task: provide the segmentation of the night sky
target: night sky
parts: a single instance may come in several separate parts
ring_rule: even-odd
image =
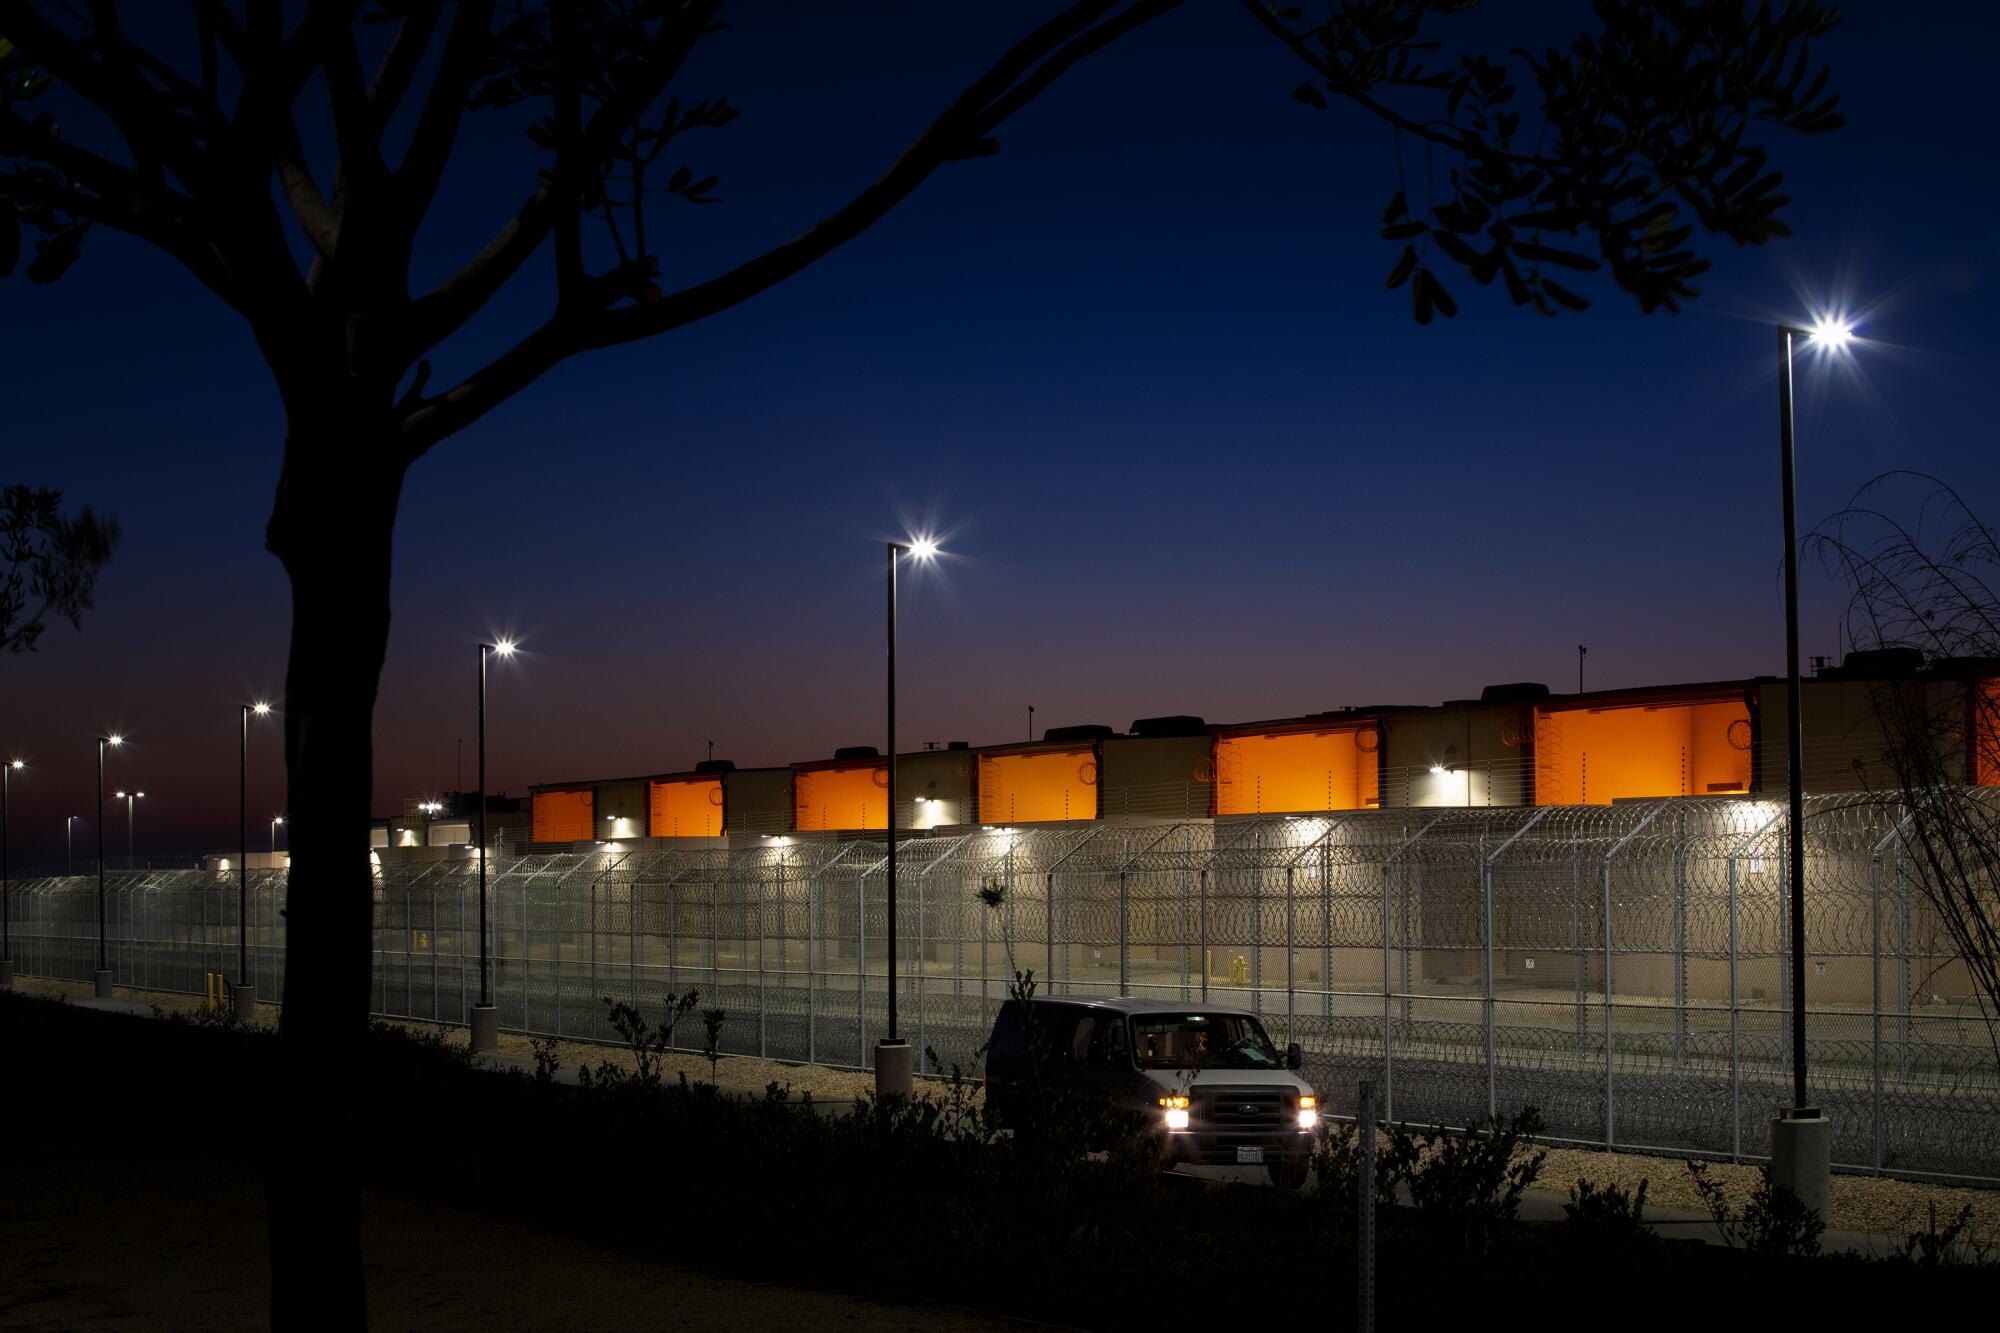
[[[1680,315],[1647,317],[1605,282],[1590,313],[1545,321],[1458,276],[1459,319],[1420,328],[1382,280],[1397,252],[1376,233],[1396,173],[1391,133],[1358,111],[1312,112],[1287,98],[1301,70],[1233,4],[1199,4],[1095,56],[1002,130],[1000,156],[952,165],[876,228],[789,284],[693,329],[571,363],[416,466],[401,504],[392,642],[377,715],[376,812],[453,785],[457,737],[471,784],[475,643],[487,632],[518,633],[528,651],[492,676],[491,786],[680,769],[715,751],[746,766],[827,756],[835,745],[881,743],[882,540],[920,527],[941,533],[953,558],[904,589],[902,741],[1021,739],[1033,703],[1038,727],[1188,712],[1231,721],[1378,703],[1427,703],[1524,678],[1570,689],[1582,641],[1592,689],[1783,670],[1773,321],[1833,304],[1864,316],[1853,365],[1800,382],[1800,513],[1808,526],[1885,468],[1924,468],[1999,512],[1991,404],[2000,249],[1983,85],[2000,18],[1984,5],[1864,6],[1823,46],[1850,125],[1829,137],[1766,136],[1787,176],[1793,239],[1762,250],[1716,244],[1702,299]],[[39,653],[1,660],[0,743],[35,766],[13,785],[14,863],[60,860],[62,816],[91,810],[93,736],[111,726],[131,735],[107,783],[144,786],[139,854],[233,844],[237,702],[280,691],[289,609],[285,580],[262,544],[284,423],[246,330],[168,260],[101,230],[57,287],[0,283],[1,480],[57,486],[121,519],[126,539],[81,634],[52,626]],[[689,165],[722,175],[721,206],[673,209],[669,285],[702,278],[787,237],[845,201],[1029,23],[1014,6],[749,5],[690,62],[679,96],[725,95],[745,109],[737,124],[686,146]],[[425,237],[419,280],[433,279],[497,227],[541,161],[509,120],[474,118]],[[448,383],[540,317],[548,292],[539,274],[438,365]],[[282,800],[280,731],[268,723],[253,740],[252,845]],[[1835,653],[1838,594],[1818,575],[1806,583],[1805,652]],[[1444,31],[1519,41],[1500,7]]]

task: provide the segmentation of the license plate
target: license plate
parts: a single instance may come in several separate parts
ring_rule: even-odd
[[[1264,1149],[1259,1146],[1238,1146],[1236,1150],[1236,1163],[1241,1164],[1262,1164],[1264,1160]]]

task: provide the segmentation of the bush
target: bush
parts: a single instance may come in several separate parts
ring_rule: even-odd
[[[1927,1268],[1962,1266],[1984,1267],[1990,1262],[1990,1246],[1967,1235],[1973,1216],[1973,1208],[1967,1204],[1949,1221],[1940,1227],[1936,1205],[1931,1203],[1925,1230],[1908,1233],[1893,1258],[1901,1262]]]
[[[1463,1134],[1450,1134],[1441,1126],[1428,1135],[1414,1134],[1401,1124],[1389,1128],[1390,1150],[1397,1173],[1407,1182],[1414,1205],[1437,1225],[1458,1235],[1466,1254],[1486,1253],[1495,1224],[1516,1219],[1520,1198],[1538,1176],[1547,1153],[1538,1151],[1528,1154],[1524,1148],[1543,1127],[1537,1108],[1527,1107],[1509,1121],[1498,1116],[1471,1124]]]
[[[1708,1164],[1691,1160],[1685,1163],[1700,1197],[1726,1244],[1758,1254],[1818,1256],[1825,1221],[1788,1187],[1772,1183],[1768,1166],[1762,1169],[1760,1183],[1740,1213],[1730,1205],[1720,1185],[1708,1177]]]
[[[1565,1233],[1572,1242],[1593,1250],[1635,1247],[1653,1242],[1658,1238],[1645,1224],[1644,1213],[1648,1182],[1642,1178],[1635,1194],[1615,1185],[1600,1188],[1588,1179],[1580,1179],[1572,1186],[1565,1207]]]

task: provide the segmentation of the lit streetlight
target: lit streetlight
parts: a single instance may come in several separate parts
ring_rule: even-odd
[[[123,735],[114,734],[97,737],[97,815],[96,822],[97,846],[96,867],[97,871],[98,965],[94,973],[94,995],[101,1000],[112,997],[112,973],[108,963],[106,940],[106,908],[105,859],[103,842],[104,766],[106,748],[122,747]]]
[[[285,824],[285,818],[281,815],[273,817],[270,821],[270,855],[275,866],[276,836],[277,830]]]
[[[73,824],[81,817],[69,814],[65,819],[66,865],[66,877],[73,874]]]
[[[897,996],[896,860],[897,774],[896,700],[897,608],[897,574],[899,558],[906,555],[916,563],[930,563],[939,553],[938,543],[930,537],[916,537],[906,543],[887,542],[887,770],[886,867],[887,959],[887,1032],[875,1050],[875,1077],[877,1098],[908,1097],[912,1090],[912,1051],[898,1033]]]
[[[126,800],[128,816],[128,848],[127,867],[128,871],[135,867],[134,841],[135,801],[146,796],[144,791],[120,791],[115,792],[115,798]]]
[[[251,717],[266,718],[273,712],[270,703],[261,701],[241,703],[239,762],[239,955],[238,979],[232,994],[235,1015],[245,1022],[254,1020],[257,1002],[255,981],[250,972],[247,954],[248,863],[247,856],[247,748],[248,728]]]
[[[11,954],[10,904],[7,859],[8,810],[9,792],[12,774],[27,767],[22,759],[16,758],[0,766],[0,989],[11,988],[13,980],[13,964]]]
[[[1794,346],[1800,342],[1837,355],[1853,341],[1851,324],[1823,317],[1807,328],[1782,325],[1778,328],[1782,508],[1785,551],[1785,598],[1787,673],[1788,858],[1793,1077],[1793,1100],[1772,1125],[1772,1179],[1790,1188],[1824,1219],[1830,1209],[1830,1126],[1821,1109],[1808,1104],[1807,1073],[1805,894],[1803,819],[1802,726],[1795,478],[1795,425],[1793,370]]]
[[[489,1053],[497,1049],[497,1011],[491,998],[488,941],[486,751],[486,693],[488,653],[509,659],[517,649],[513,640],[502,638],[491,644],[482,642],[479,646],[477,747],[477,863],[480,937],[479,998],[470,1015],[471,1047],[475,1053]]]

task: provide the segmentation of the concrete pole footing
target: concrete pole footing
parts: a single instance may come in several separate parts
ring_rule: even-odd
[[[913,1050],[906,1040],[879,1040],[875,1052],[875,1089],[877,1099],[883,1101],[899,1098],[906,1099],[913,1094]]]
[[[11,989],[13,985],[14,973],[14,965],[11,959],[0,959],[0,989]]]
[[[250,1023],[255,1022],[257,1007],[257,988],[254,982],[240,982],[232,989],[233,1011],[234,1016],[239,1022]]]
[[[1830,1160],[1830,1122],[1818,1108],[1795,1108],[1782,1113],[1771,1121],[1771,1182],[1789,1188],[1824,1221],[1829,1220],[1831,1200]]]
[[[489,1054],[497,1051],[498,1027],[497,1007],[490,1005],[474,1005],[470,1011],[470,1047],[474,1054]]]
[[[94,973],[94,993],[96,999],[109,999],[113,997],[113,972],[109,969],[96,969]]]

